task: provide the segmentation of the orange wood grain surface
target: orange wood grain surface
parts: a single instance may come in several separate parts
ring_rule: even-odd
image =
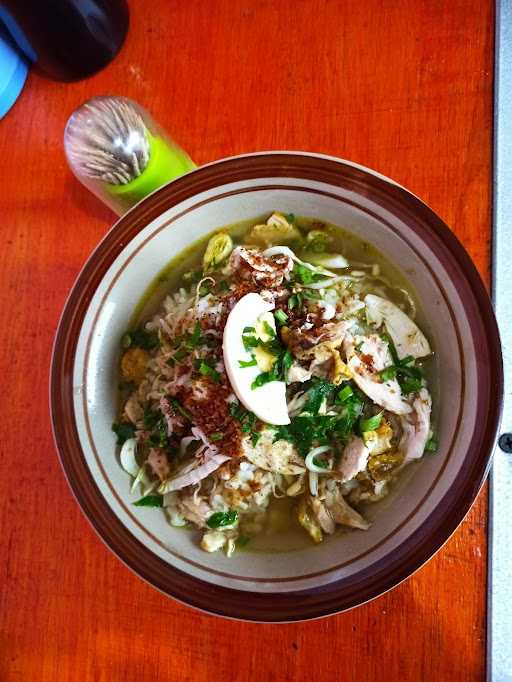
[[[105,71],[88,80],[67,86],[31,74],[19,102],[0,124],[0,210],[2,237],[0,253],[0,361],[2,425],[0,447],[0,682],[64,681],[329,680],[355,681],[482,680],[485,666],[486,497],[483,492],[464,523],[432,561],[395,590],[351,612],[307,624],[263,625],[232,622],[204,615],[160,595],[121,564],[95,535],[74,501],[61,472],[50,431],[47,389],[52,340],[66,296],[82,264],[113,221],[113,215],[74,180],[66,166],[61,137],[67,117],[84,99],[99,94],[125,94],[143,102],[199,164],[227,155],[268,148],[313,150],[352,159],[387,174],[426,200],[457,233],[487,281],[489,272],[493,19],[493,3],[477,0],[131,0],[131,30],[121,54]]]

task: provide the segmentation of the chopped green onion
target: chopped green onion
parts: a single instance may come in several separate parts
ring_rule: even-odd
[[[436,452],[438,448],[438,442],[435,436],[433,435],[432,435],[427,442],[425,446],[425,451],[428,452]]]
[[[338,403],[344,403],[355,393],[350,385],[346,385],[345,387],[340,390],[337,396],[336,401]]]
[[[382,340],[386,342],[388,345],[393,361],[394,365],[400,365],[400,361],[394,343],[391,338],[387,333],[383,333],[380,335]]]
[[[223,432],[215,432],[209,435],[209,437],[210,441],[215,442],[222,440],[222,439],[224,436]]]
[[[397,367],[393,365],[392,365],[382,370],[379,374],[380,378],[385,382],[393,379],[396,378],[397,372]]]
[[[203,267],[205,271],[209,268],[214,268],[227,259],[233,249],[233,242],[229,234],[221,232],[211,237],[206,248],[203,258]]]
[[[359,419],[359,429],[361,433],[372,431],[376,430],[380,425],[382,420],[383,414],[383,411],[366,419]]]
[[[246,334],[254,334],[256,330],[255,331],[255,327],[250,326],[246,326],[245,328],[244,326],[243,333]]]
[[[285,312],[280,309],[274,312],[274,316],[276,320],[280,325],[284,325],[288,320],[289,319]]]
[[[224,293],[230,290],[230,287],[227,281],[223,280],[221,280],[218,285],[219,291],[223,293]]]
[[[291,352],[287,349],[283,355],[278,359],[278,363],[280,362],[282,368],[282,372],[283,378],[286,382],[288,371],[293,363],[293,356]]]
[[[208,527],[213,529],[221,527],[231,526],[237,521],[238,517],[238,512],[234,510],[231,510],[226,512],[217,512],[213,514],[208,518],[207,523]]]
[[[134,506],[149,507],[163,507],[163,495],[146,495],[133,503]]]
[[[299,292],[291,295],[288,299],[287,303],[289,310],[296,308],[299,310],[302,308],[303,302],[303,294]]]
[[[363,344],[364,346],[364,341],[360,341],[355,347],[356,352],[360,352],[362,348]]]
[[[301,263],[295,263],[292,272],[294,277],[302,284],[307,285],[321,280],[325,278],[325,275],[318,272],[313,269],[313,266],[309,267]]]
[[[252,360],[248,361],[239,360],[239,367],[241,368],[245,368],[255,366],[257,365],[256,357],[252,356]]]

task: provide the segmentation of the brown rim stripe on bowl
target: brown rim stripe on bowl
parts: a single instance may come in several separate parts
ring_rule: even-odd
[[[298,154],[271,153],[225,160],[197,170],[162,188],[122,218],[100,244],[84,268],[68,300],[55,341],[51,382],[52,424],[63,467],[74,493],[91,523],[113,551],[130,567],[160,590],[192,606],[225,616],[267,621],[287,621],[318,617],[346,609],[364,602],[393,587],[424,563],[447,539],[468,511],[486,475],[499,421],[503,383],[500,344],[494,316],[485,290],[474,266],[459,242],[446,226],[425,204],[402,188],[374,175],[337,160]],[[92,295],[103,275],[128,241],[163,211],[198,193],[224,183],[265,177],[290,177],[329,183],[367,196],[401,218],[428,243],[436,246],[436,254],[453,274],[454,284],[466,293],[464,303],[476,346],[482,351],[477,363],[481,424],[473,432],[470,447],[454,485],[413,536],[404,541],[391,556],[355,574],[327,586],[299,592],[275,593],[255,593],[231,589],[204,582],[172,567],[147,549],[129,533],[107,504],[94,482],[83,457],[74,421],[72,376],[75,350],[83,319]],[[491,383],[495,399],[491,400]]]
[[[184,215],[211,202],[231,196],[248,192],[268,191],[270,189],[290,189],[290,186],[278,185],[264,185],[218,194],[191,206],[164,223],[144,239],[119,268],[103,296],[91,325],[91,329],[87,337],[82,383],[84,387],[82,394],[82,409],[89,442],[97,464],[105,482],[119,505],[135,525],[154,542],[172,556],[201,570],[206,570],[204,566],[172,550],[140,522],[118,494],[104,469],[93,435],[88,412],[87,374],[91,345],[96,332],[96,325],[105,304],[115,284],[127,266],[146,244],[158,234]],[[432,492],[442,476],[451,457],[462,415],[462,407],[465,395],[464,354],[459,327],[445,290],[436,274],[428,262],[417,250],[408,239],[400,235],[400,239],[405,241],[418,258],[422,261],[439,288],[449,311],[456,333],[461,363],[461,397],[455,431],[442,467],[428,490],[410,514],[404,519],[389,533],[377,543],[352,559],[332,566],[321,571],[297,576],[274,578],[259,578],[251,576],[240,576],[209,568],[209,573],[243,582],[260,583],[283,583],[296,582],[324,575],[348,566],[363,558],[380,547],[399,532],[418,512]],[[300,186],[293,186],[294,190],[327,196],[342,203],[349,204],[378,220],[392,231],[397,231],[390,223],[355,203],[344,199],[334,194]]]

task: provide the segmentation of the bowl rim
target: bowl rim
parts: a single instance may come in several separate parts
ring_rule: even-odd
[[[50,384],[50,407],[54,440],[63,470],[72,491],[84,514],[105,544],[134,572],[166,595],[206,612],[231,618],[263,622],[285,622],[311,619],[333,614],[362,604],[396,586],[428,561],[449,538],[470,509],[487,475],[501,417],[503,390],[503,370],[499,334],[490,299],[475,266],[462,245],[443,221],[420,199],[392,180],[364,166],[330,156],[299,152],[258,152],[219,160],[199,168],[156,190],[119,219],[100,242],[83,267],[67,299],[57,330],[52,354]],[[76,427],[73,404],[73,370],[77,343],[89,303],[108,268],[129,242],[154,219],[170,208],[206,190],[235,181],[256,179],[262,177],[290,177],[323,182],[339,186],[370,186],[372,193],[394,210],[405,210],[443,240],[448,255],[456,261],[477,303],[478,316],[486,332],[479,340],[488,349],[487,388],[492,388],[493,400],[489,402],[486,422],[480,448],[464,460],[457,484],[452,485],[442,501],[414,533],[399,545],[395,556],[378,563],[386,564],[377,569],[373,566],[322,587],[279,593],[254,592],[237,590],[203,581],[170,565],[152,552],[131,534],[117,517],[99,490],[86,462]]]

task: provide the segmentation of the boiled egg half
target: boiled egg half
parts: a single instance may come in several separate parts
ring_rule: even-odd
[[[284,381],[275,380],[253,388],[252,384],[258,376],[272,368],[275,358],[263,348],[257,346],[246,348],[243,337],[250,337],[265,342],[271,339],[276,333],[275,321],[272,312],[274,305],[265,301],[258,293],[248,293],[238,301],[228,316],[223,335],[223,355],[225,368],[234,392],[242,405],[264,422],[275,425],[290,424],[286,398],[286,385]]]

